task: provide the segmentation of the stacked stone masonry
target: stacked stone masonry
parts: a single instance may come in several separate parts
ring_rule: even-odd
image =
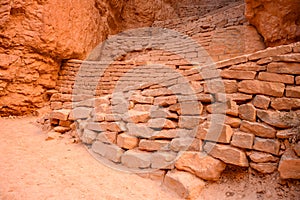
[[[271,48],[215,63],[216,65],[200,66],[189,65],[179,60],[173,65],[167,65],[163,68],[148,66],[135,61],[116,61],[110,65],[99,81],[95,83],[87,83],[83,81],[85,77],[93,77],[93,71],[106,65],[102,63],[74,60],[67,61],[60,72],[59,84],[57,88],[58,92],[52,95],[51,100],[51,124],[60,130],[63,126],[69,127],[74,121],[77,126],[77,132],[82,140],[94,154],[101,156],[118,166],[122,166],[134,170],[167,170],[166,179],[171,181],[183,171],[190,173],[194,176],[206,180],[217,180],[227,165],[234,165],[247,168],[251,168],[262,173],[272,173],[278,170],[283,179],[300,179],[300,129],[300,42],[288,45]],[[84,68],[89,71],[77,73],[82,63],[91,67]],[[81,92],[73,90],[75,80],[80,83]],[[92,88],[98,88],[94,93],[88,93]],[[110,91],[105,85],[113,86]],[[99,92],[102,88],[106,92]],[[105,73],[109,74],[106,79]]]

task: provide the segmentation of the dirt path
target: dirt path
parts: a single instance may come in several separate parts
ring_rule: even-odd
[[[67,139],[45,141],[46,134],[31,123],[35,122],[35,118],[5,119],[0,119],[0,200],[40,200],[44,199],[51,200],[72,200],[83,199],[87,200],[100,199],[110,200],[125,199],[174,199],[178,198],[175,194],[170,191],[164,191],[157,182],[142,178],[136,175],[119,172],[106,167],[102,165],[91,156],[81,144],[69,144]]]
[[[142,178],[134,174],[130,174],[117,171],[104,166],[92,157],[81,144],[70,144],[69,139],[45,140],[47,135],[34,125],[36,118],[30,118],[9,119],[0,118],[0,200],[81,200],[153,200],[175,200],[180,198],[172,191],[163,189],[158,182]],[[238,200],[242,199],[246,200],[283,199],[296,200],[300,199],[300,181],[281,181],[276,173],[272,175],[264,175],[233,168],[228,168],[223,174],[221,180],[215,183],[208,183],[198,200]]]

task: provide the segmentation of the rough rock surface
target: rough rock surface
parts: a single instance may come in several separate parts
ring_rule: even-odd
[[[245,0],[246,4],[246,9],[245,14],[251,24],[255,26],[260,34],[264,37],[265,43],[269,46],[276,46],[282,44],[286,44],[300,40],[300,14],[299,12],[300,8],[300,4],[298,0],[273,1],[267,0]]]

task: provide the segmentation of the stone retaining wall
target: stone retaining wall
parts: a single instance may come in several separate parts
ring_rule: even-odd
[[[227,165],[234,165],[253,169],[262,173],[272,173],[278,170],[282,179],[300,179],[300,144],[299,140],[300,114],[300,42],[289,45],[270,48],[250,54],[219,62],[215,65],[203,66],[196,66],[178,63],[175,67],[144,66],[140,63],[124,61],[117,61],[110,66],[117,71],[124,69],[126,73],[121,73],[117,76],[110,76],[106,83],[114,86],[114,90],[100,94],[74,90],[73,103],[73,110],[71,100],[72,83],[75,79],[76,72],[82,62],[75,60],[71,60],[65,64],[61,71],[60,93],[53,94],[51,101],[53,111],[50,116],[54,130],[63,132],[71,129],[69,125],[75,121],[79,136],[92,153],[104,159],[113,166],[135,171],[146,171],[157,170],[154,176],[165,176],[165,184],[171,187],[174,181],[184,183],[182,176],[183,171],[188,172],[192,179],[217,180]],[[92,67],[86,69],[94,70],[105,63],[85,62]],[[92,88],[88,82],[80,86],[88,91]],[[125,83],[131,81],[141,84],[131,86]],[[93,77],[93,73],[83,73],[82,76]],[[188,190],[183,193],[185,197],[191,195]],[[114,78],[120,81],[113,82]]]

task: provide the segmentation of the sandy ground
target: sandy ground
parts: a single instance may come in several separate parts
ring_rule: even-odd
[[[43,132],[35,124],[36,118],[30,117],[25,118],[9,119],[0,118],[0,200],[28,200],[26,199],[47,200],[74,200],[85,199],[89,200],[98,199],[110,200],[137,199],[156,199],[161,200],[175,199],[180,199],[174,192],[161,187],[159,183],[136,175],[113,170],[101,164],[90,155],[82,144],[72,144],[67,137],[56,140],[46,140],[47,134]],[[213,183],[208,183],[198,200],[247,199],[300,199],[300,185],[299,181],[283,181],[279,179],[278,174],[263,176],[253,172],[249,172],[234,168],[229,167],[223,175],[220,181]]]

